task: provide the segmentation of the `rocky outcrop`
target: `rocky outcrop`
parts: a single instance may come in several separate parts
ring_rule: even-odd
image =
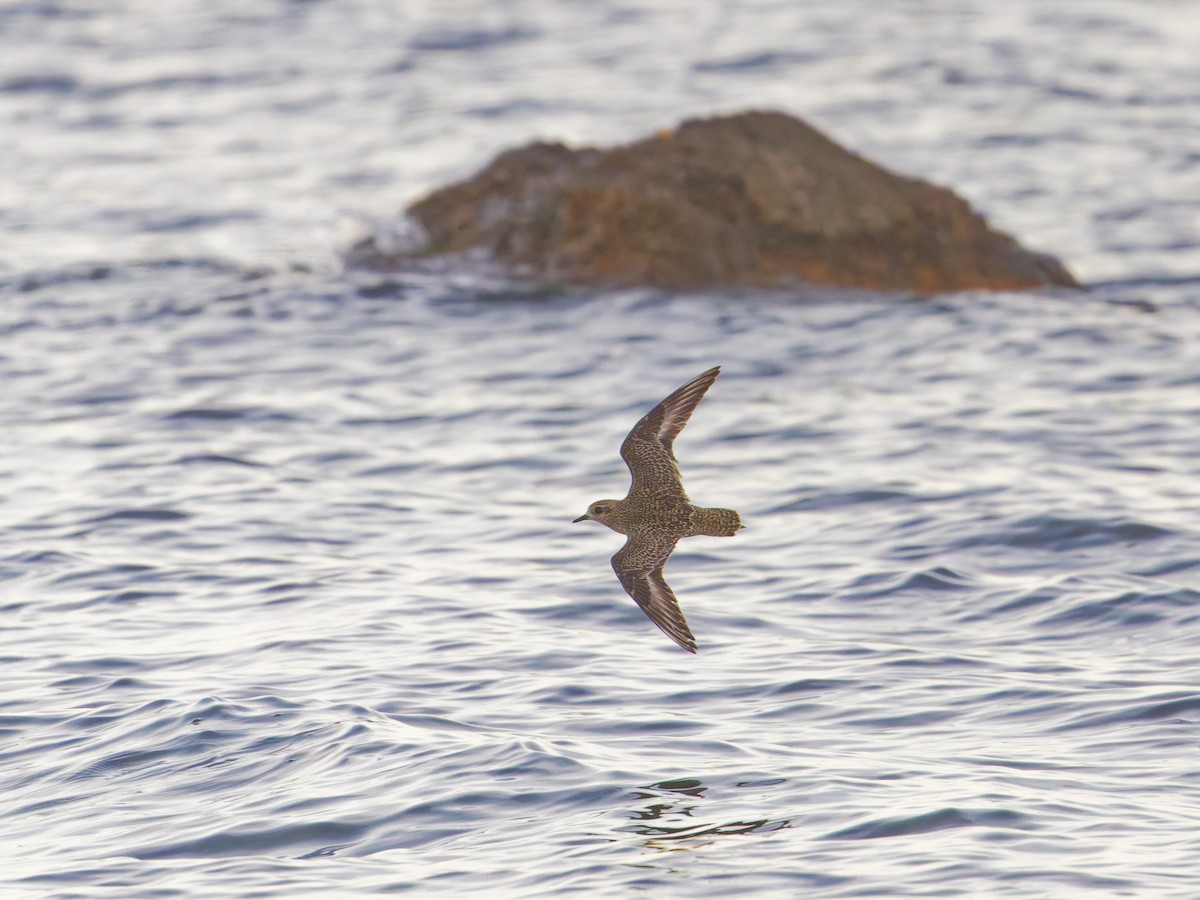
[[[684,291],[739,286],[774,288],[801,283],[919,293],[980,289],[1005,290],[1078,285],[1054,258],[1027,250],[1006,234],[994,230],[955,193],[921,180],[900,176],[846,150],[800,120],[774,111],[749,113],[684,122],[678,129],[613,149],[572,149],[558,143],[536,143],[503,153],[473,178],[436,191],[408,208],[424,237],[423,245],[402,253],[384,253],[371,241],[356,247],[350,259],[375,268],[399,267],[421,258],[481,254],[511,273],[554,283],[613,286],[649,285]]]

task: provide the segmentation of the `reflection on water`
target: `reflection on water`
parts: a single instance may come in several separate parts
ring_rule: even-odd
[[[664,849],[676,849],[663,842],[753,833],[759,831],[773,831],[790,827],[790,820],[771,821],[766,819],[718,824],[703,820],[705,807],[704,803],[691,803],[683,798],[705,799],[706,787],[697,779],[678,779],[649,786],[645,791],[635,791],[635,797],[640,800],[657,800],[632,813],[631,818],[637,823],[620,829],[647,837],[646,846]]]

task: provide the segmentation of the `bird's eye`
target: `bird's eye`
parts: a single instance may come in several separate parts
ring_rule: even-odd
[[[602,514],[607,512],[609,508],[607,505],[597,505],[593,508],[593,512],[597,514]]]

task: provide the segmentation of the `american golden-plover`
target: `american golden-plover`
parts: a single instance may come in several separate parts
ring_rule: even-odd
[[[685,493],[672,444],[721,370],[716,366],[692,379],[667,397],[639,421],[624,440],[620,453],[632,473],[632,484],[623,500],[608,499],[596,501],[575,522],[594,520],[628,537],[624,547],[612,557],[612,566],[623,587],[648,617],[682,648],[695,654],[697,644],[671,589],[664,579],[663,568],[680,538],[694,536],[732,536],[743,527],[737,511],[694,506]]]

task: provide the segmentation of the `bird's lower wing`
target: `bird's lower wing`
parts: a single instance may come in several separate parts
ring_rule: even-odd
[[[612,557],[613,568],[623,587],[652,621],[683,649],[695,654],[697,645],[675,596],[663,577],[663,567],[675,545],[675,540],[665,541],[660,544],[631,536],[623,549]]]

